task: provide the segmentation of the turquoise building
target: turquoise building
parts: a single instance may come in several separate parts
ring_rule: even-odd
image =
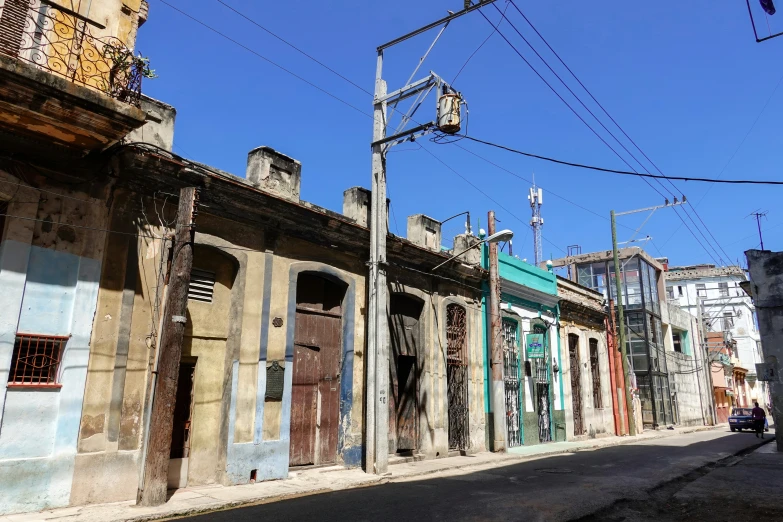
[[[566,440],[563,381],[559,370],[564,367],[561,358],[559,328],[559,313],[556,277],[553,272],[539,268],[510,255],[500,252],[498,262],[501,291],[502,340],[505,407],[506,445],[511,451],[518,446]],[[492,429],[493,406],[491,402],[490,333],[489,288],[485,281],[482,303],[484,326],[485,387],[487,426]],[[485,244],[482,248],[482,268],[489,269],[489,248]],[[488,448],[493,438],[493,433],[487,432]]]

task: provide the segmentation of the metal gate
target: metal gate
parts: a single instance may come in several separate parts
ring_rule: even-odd
[[[551,431],[551,421],[549,403],[550,384],[549,373],[549,357],[548,342],[545,336],[545,358],[536,360],[536,366],[535,379],[538,420],[539,442],[549,442],[552,440]],[[538,333],[546,335],[546,328],[540,325],[535,325],[533,328],[534,333]]]
[[[449,448],[463,450],[468,448],[468,399],[467,395],[468,377],[467,369],[468,365],[466,326],[466,312],[463,307],[455,304],[449,304],[447,308],[447,379],[449,438]]]
[[[520,412],[520,379],[519,375],[520,364],[517,340],[517,325],[515,321],[504,320],[502,324],[503,338],[505,401],[507,437],[507,447],[515,447],[521,445]]]
[[[570,375],[571,386],[572,404],[574,431],[575,436],[583,435],[585,433],[582,404],[582,396],[580,383],[581,371],[579,356],[579,336],[572,334],[568,334],[569,348]]]

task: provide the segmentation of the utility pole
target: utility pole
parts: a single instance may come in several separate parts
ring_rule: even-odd
[[[708,392],[711,414],[711,424],[716,426],[717,422],[716,410],[714,400],[714,390],[712,376],[712,361],[710,357],[709,348],[703,314],[703,306],[702,297],[697,294],[697,317],[699,332],[704,360],[703,366],[707,375],[708,385],[709,385]]]
[[[386,242],[388,220],[386,202],[386,167],[385,148],[382,142],[386,134],[386,83],[382,78],[383,51],[379,51],[377,59],[375,89],[372,159],[371,219],[370,270],[370,297],[368,321],[368,365],[367,388],[368,398],[367,417],[367,466],[379,475],[385,473],[388,465],[388,426],[389,422],[388,401],[388,356],[386,308]]]
[[[390,147],[438,131],[447,134],[454,134],[460,131],[460,109],[463,102],[460,95],[433,71],[420,80],[412,81],[427,56],[451,21],[495,1],[485,0],[475,5],[466,4],[466,8],[397,38],[377,47],[372,152],[372,183],[370,233],[371,238],[368,287],[366,405],[366,473],[386,474],[388,465],[388,433],[389,429],[388,378],[389,374],[386,269],[386,240],[388,232],[388,214],[386,202],[386,155]],[[386,84],[382,76],[385,50],[441,25],[441,30],[419,61],[404,87],[388,93]],[[437,94],[437,114],[435,120],[404,130],[431,91]],[[389,124],[386,113],[389,106],[403,116],[391,135],[387,136],[386,129]],[[415,97],[408,110],[404,112],[397,108],[400,101]]]
[[[541,188],[537,188],[534,179],[533,187],[529,189],[529,193],[528,197],[532,211],[532,218],[530,223],[533,229],[534,249],[534,265],[538,266],[543,262],[542,243],[542,234],[543,220],[541,216],[541,206],[543,203],[543,192]]]
[[[756,217],[757,224],[760,242],[761,251],[762,250],[764,250],[764,246],[763,242],[762,231],[760,225],[760,218],[762,217],[766,217],[767,213],[767,211],[763,211],[765,212],[755,212],[750,215],[752,215]]]
[[[618,318],[618,333],[622,362],[624,381],[624,391],[630,437],[636,435],[636,426],[630,387],[631,382],[625,335],[625,323],[619,254],[617,242],[615,211],[610,211],[613,251],[613,260],[615,276]]]
[[[490,296],[489,302],[490,318],[490,349],[492,378],[491,387],[491,400],[493,415],[493,427],[494,433],[492,451],[497,452],[502,452],[506,450],[505,388],[503,378],[503,355],[501,335],[501,300],[498,261],[498,243],[489,242],[489,264],[490,280],[489,284]],[[488,231],[489,237],[496,233],[495,211],[488,211]]]
[[[154,394],[144,466],[143,482],[137,492],[137,504],[144,506],[155,506],[165,504],[167,495],[167,483],[175,403],[186,318],[187,298],[193,259],[193,246],[198,198],[198,188],[188,187],[180,190],[179,202],[168,290],[159,345],[158,380]]]

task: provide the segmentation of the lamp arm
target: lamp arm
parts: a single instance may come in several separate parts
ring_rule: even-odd
[[[431,271],[435,271],[442,266],[453,260],[472,249],[477,247],[486,242],[486,239],[482,239],[482,240],[468,248],[457,254],[453,256],[431,269]]]

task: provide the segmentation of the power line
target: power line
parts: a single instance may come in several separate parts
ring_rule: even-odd
[[[774,96],[783,81],[783,76],[781,76],[765,103],[741,141],[732,154],[719,173],[717,177],[720,178],[728,167],[744,144],[747,139],[752,132]],[[695,207],[699,206],[713,186],[711,184],[694,206]],[[676,234],[679,229],[679,226],[664,243],[665,245]]]
[[[267,33],[295,50],[342,79],[368,95],[373,96],[373,93],[359,85],[340,73],[298,47],[277,34],[273,32],[245,14],[222,0],[214,0]]]
[[[734,184],[783,185],[783,181],[749,180],[724,180],[707,178],[672,176],[664,176],[643,172],[618,170],[565,161],[526,152],[503,145],[466,135],[457,134],[457,136],[479,143],[524,156],[568,166],[616,174],[660,179],[661,178],[687,181]]]
[[[445,167],[462,179],[477,191],[486,197],[515,219],[529,227],[530,226],[527,221],[522,219],[489,195],[463,175],[442,160],[431,151],[425,147],[421,149],[429,154]],[[562,252],[567,253],[566,251],[551,241],[547,240],[549,243]]]
[[[521,33],[511,21],[503,14],[503,17],[512,27],[517,33],[541,60],[566,88],[577,100],[604,129],[638,164],[644,168],[643,164],[628,150],[625,146],[596,116],[573,91],[552,68],[540,54]],[[512,45],[506,37],[500,33],[514,50],[537,75],[543,80],[543,78],[539,72],[523,57],[516,47]],[[635,172],[637,171],[613,148],[602,138],[599,136],[602,142],[608,146],[612,152],[616,155],[630,168]],[[699,240],[690,228],[684,221],[677,211],[675,209],[675,212],[679,219],[683,222],[694,237],[705,250],[710,257],[710,253]],[[598,133],[582,118],[574,110],[567,102],[566,104],[579,118],[592,132],[598,136]],[[576,76],[571,69],[566,66],[569,71],[577,80],[593,99],[596,100],[592,95]],[[642,179],[645,183],[658,193],[661,197],[665,197],[659,190],[654,187],[645,179]],[[686,210],[685,213],[693,223],[700,232],[709,245],[710,243],[687,212]],[[565,103],[565,101],[552,87],[549,83],[544,80],[545,84]],[[644,153],[633,141],[628,138],[645,157],[649,161],[650,161]],[[625,134],[622,128],[610,117],[610,118],[621,131]],[[536,32],[542,40],[544,40],[543,36],[533,27]],[[515,9],[521,14],[522,14],[518,7],[514,4]],[[658,169],[663,178],[667,178],[662,172]],[[604,111],[608,116],[608,112],[599,104]],[[565,65],[562,59],[557,55],[559,60]],[[545,40],[548,47],[554,51]],[[659,180],[658,182],[663,189],[663,186]],[[525,16],[526,21],[532,26]],[[675,194],[670,192],[673,196],[677,196]],[[500,10],[495,5],[496,10]],[[717,251],[713,249],[717,255]],[[669,182],[674,187],[673,183]],[[717,257],[720,257],[719,253]],[[484,16],[485,19],[489,20]],[[657,167],[653,164],[656,169]],[[511,1],[512,5],[513,1]]]
[[[453,86],[457,79],[468,64],[472,59],[478,52],[490,39],[497,31],[497,28],[493,27],[493,29],[490,33],[474,51],[467,59],[451,81],[451,85]],[[508,8],[508,3],[504,9],[503,13],[504,15]],[[498,24],[502,23],[502,18]]]
[[[352,104],[333,94],[301,76],[275,62],[211,26],[164,0],[159,0],[160,2],[214,33],[242,48],[270,64],[316,89],[334,99],[356,111],[369,117],[374,118],[371,114],[360,109]]]

